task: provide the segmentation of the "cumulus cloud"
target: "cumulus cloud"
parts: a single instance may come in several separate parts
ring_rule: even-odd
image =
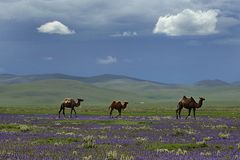
[[[105,0],[83,0],[79,1],[73,0],[2,0],[0,3],[0,17],[1,25],[9,20],[13,20],[17,22],[35,22],[44,20],[55,19],[61,20],[68,24],[74,25],[79,31],[89,33],[104,32],[108,34],[118,30],[136,30],[144,34],[151,34],[152,30],[152,23],[156,23],[155,21],[161,16],[170,15],[174,15],[187,8],[194,10],[207,10],[211,8],[217,9],[222,13],[218,15],[218,21],[222,17],[226,17],[235,19],[239,19],[240,7],[240,1],[236,0],[159,0],[153,0],[149,1],[143,0],[123,0],[119,1]],[[219,32],[228,30],[231,26],[236,25],[231,21],[225,21],[221,23],[223,27],[221,29],[217,28]],[[15,26],[11,24],[10,28]],[[120,32],[118,36],[123,35]]]
[[[104,65],[117,63],[117,58],[116,57],[108,56],[104,58],[102,58],[97,60],[99,64],[104,64]]]
[[[126,31],[122,33],[116,33],[111,35],[111,37],[133,37],[138,35],[137,32],[133,31],[135,32]]]
[[[67,26],[58,21],[51,21],[53,22],[49,22],[44,24],[37,28],[38,31],[42,33],[55,34],[65,35],[74,34],[75,32],[74,30],[70,30]]]
[[[160,16],[153,31],[153,33],[157,34],[161,34],[161,33],[172,36],[191,35],[207,35],[217,33],[216,26],[218,19],[217,20],[218,12],[215,10],[202,11],[200,10],[194,11],[190,9],[186,9],[181,12],[175,15],[172,15]]]
[[[123,0],[119,1],[105,0],[79,0],[81,1],[73,0],[15,0],[11,1],[10,0],[6,1],[0,1],[0,19],[13,19],[22,20],[51,19],[60,19],[72,24],[75,26],[90,30],[91,29],[101,29],[107,27],[108,32],[110,27],[115,27],[112,31],[121,29],[126,28],[141,28],[146,29],[146,25],[153,21],[161,15],[167,14],[177,10],[182,10],[182,9],[191,7],[193,5],[190,0],[153,0],[149,1],[143,0]]]

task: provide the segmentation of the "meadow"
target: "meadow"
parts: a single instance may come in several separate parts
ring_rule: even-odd
[[[121,118],[109,118],[107,106],[88,106],[84,105],[77,109],[77,117],[69,118],[70,110],[66,110],[67,117],[58,119],[58,106],[49,106],[41,107],[37,106],[19,107],[0,107],[0,138],[1,143],[0,150],[0,159],[34,159],[38,160],[43,159],[58,160],[56,159],[87,160],[124,160],[187,159],[197,160],[208,159],[223,159],[236,160],[240,159],[240,111],[239,107],[222,107],[204,106],[196,111],[197,121],[192,117],[186,120],[183,118],[187,115],[187,110],[183,110],[182,115],[182,119],[176,120],[175,113],[175,107],[166,107],[175,103],[153,104],[131,105],[124,111]],[[117,110],[112,113],[117,116]]]
[[[89,80],[83,79],[80,81],[75,77],[71,79],[62,79],[62,75],[58,75],[36,76],[24,77],[4,75],[1,81],[0,90],[0,159],[23,160],[29,159],[38,160],[61,160],[65,159],[74,160],[159,160],[169,159],[184,160],[240,160],[240,103],[239,99],[240,87],[232,85],[222,86],[187,86],[163,84],[133,79],[126,79],[126,77],[115,79],[111,76],[95,77]],[[175,111],[178,100],[184,95],[192,96],[197,100],[199,96],[204,96],[206,100],[201,108],[197,109],[196,114],[196,121],[192,116],[185,120],[184,118],[187,114],[187,110],[183,108],[182,115],[182,119],[176,120]],[[69,118],[70,110],[66,110],[66,118],[58,118],[58,113],[63,97],[84,98],[84,102],[76,109],[77,113],[77,117]],[[129,102],[128,106],[122,113],[122,117],[116,118],[110,118],[108,107],[115,99]],[[112,115],[117,115],[116,109]],[[48,79],[50,76],[55,76],[51,79]]]

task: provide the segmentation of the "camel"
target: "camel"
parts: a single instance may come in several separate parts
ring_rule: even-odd
[[[201,97],[199,97],[199,101],[197,104],[196,101],[192,98],[194,97],[187,98],[186,96],[182,96],[184,97],[178,102],[176,113],[176,119],[178,119],[178,117],[181,118],[181,114],[180,116],[182,108],[184,108],[188,109],[189,112],[186,118],[184,119],[187,119],[190,115],[192,109],[193,109],[194,119],[196,119],[195,114],[196,109],[201,107],[205,98]]]
[[[120,116],[121,118],[121,110],[123,109],[124,110],[127,106],[128,102],[124,102],[123,106],[122,104],[119,100],[118,102],[114,101],[113,101],[111,105],[109,107],[110,113],[110,117],[112,117],[112,112],[114,109],[118,110],[118,114],[119,113],[116,117]]]
[[[76,110],[73,108],[76,107],[80,106],[80,102],[85,100],[81,99],[77,99],[77,102],[74,102],[76,101],[72,98],[65,98],[61,105],[59,112],[59,117],[60,119],[60,114],[62,110],[63,112],[64,118],[65,116],[65,108],[71,108],[71,113],[70,117],[72,117],[72,111],[73,111],[75,112],[75,116],[76,118]]]

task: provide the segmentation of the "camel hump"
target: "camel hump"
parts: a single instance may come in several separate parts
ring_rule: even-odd
[[[121,105],[121,102],[119,101],[115,103],[118,105]]]
[[[110,104],[113,105],[117,104],[116,103],[116,101],[114,101]]]
[[[116,105],[116,101],[112,101],[111,105],[108,107],[110,108],[115,106]]]
[[[187,100],[187,98],[188,97],[184,96],[180,99],[179,99],[178,103],[182,103],[182,102]]]
[[[189,99],[194,102],[195,102],[194,98],[192,97]]]
[[[63,102],[66,103],[72,103],[70,102],[75,101],[71,98],[65,98]]]

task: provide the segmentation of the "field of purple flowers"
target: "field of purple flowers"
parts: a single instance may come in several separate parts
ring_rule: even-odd
[[[33,159],[56,160],[54,159],[87,160],[153,160],[158,159],[165,160],[172,160],[176,159],[187,160],[198,160],[207,159],[212,160],[214,159],[219,160],[223,159],[236,160],[240,160],[240,119],[236,118],[214,118],[202,116],[194,120],[193,118],[177,120],[173,117],[147,116],[126,116],[117,119],[115,118],[112,119],[107,116],[92,116],[80,115],[76,118],[64,118],[58,119],[56,115],[19,115],[1,114],[0,119],[0,159],[19,160]]]

